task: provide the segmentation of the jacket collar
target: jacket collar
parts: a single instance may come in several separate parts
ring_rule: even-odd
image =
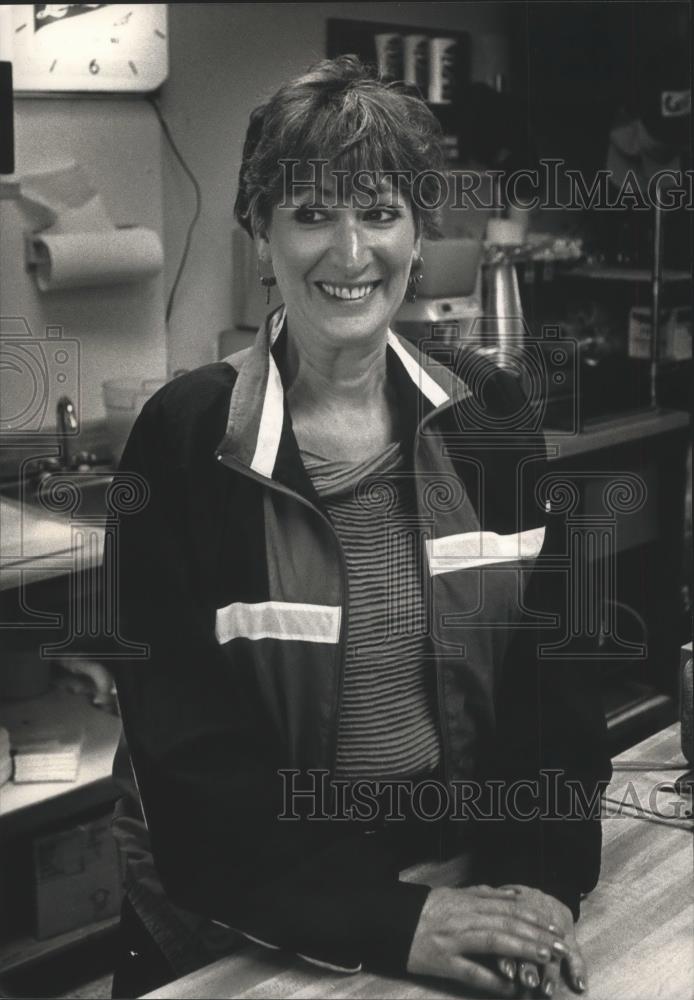
[[[238,373],[232,390],[226,432],[217,449],[219,460],[230,458],[260,476],[281,482],[316,500],[316,496],[301,462],[298,446],[294,436],[282,377],[283,359],[287,340],[286,311],[283,304],[266,318],[251,347],[223,359]],[[401,407],[402,428],[405,438],[410,440],[421,422],[471,395],[467,385],[445,366],[425,356],[409,342],[389,330],[387,342],[388,377],[393,380]]]

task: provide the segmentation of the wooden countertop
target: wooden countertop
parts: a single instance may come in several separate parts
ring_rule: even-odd
[[[606,798],[607,815],[603,825],[602,875],[599,885],[584,903],[577,934],[588,963],[589,987],[586,1000],[682,1000],[694,996],[694,900],[692,890],[692,818],[664,819],[682,810],[682,799],[665,789],[685,768],[679,744],[679,725],[673,725],[615,758],[615,774]],[[413,978],[399,979],[363,973],[354,976],[328,973],[284,953],[251,946],[146,995],[150,998],[265,998],[394,998],[458,1000],[465,994],[444,984],[439,988]],[[458,884],[462,871],[453,861],[442,865],[419,866],[401,876],[431,884]],[[637,813],[635,793],[646,808],[657,809],[661,819]],[[575,995],[563,985],[555,996],[563,999]]]

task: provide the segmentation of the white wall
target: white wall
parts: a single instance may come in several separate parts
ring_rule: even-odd
[[[333,17],[383,21],[471,32],[472,79],[481,79],[480,54],[489,51],[487,35],[505,32],[506,3],[380,3],[276,3],[176,4],[170,7],[171,75],[162,92],[162,106],[184,155],[200,182],[203,193],[203,209],[169,331],[169,368],[193,367],[216,358],[216,334],[230,325],[232,317],[231,245],[232,211],[241,151],[250,111],[286,80],[326,54],[326,18]],[[167,259],[167,288],[173,279],[194,202],[190,184],[169,155],[164,156],[164,192]]]
[[[83,422],[103,417],[101,382],[107,378],[123,375],[144,378],[162,376],[166,371],[166,339],[164,323],[164,274],[139,284],[45,293],[39,292],[34,279],[25,269],[23,233],[37,224],[31,214],[17,201],[1,201],[0,206],[0,316],[25,318],[35,337],[42,337],[47,326],[63,326],[65,340],[78,342],[80,361],[78,393],[68,384],[69,393],[80,395],[79,415]],[[72,159],[78,162],[100,194],[115,224],[137,223],[162,233],[161,136],[153,110],[140,98],[114,99],[78,98],[20,98],[15,101],[16,175],[49,169]],[[27,379],[2,377],[2,419],[17,413],[16,392],[26,391]],[[47,427],[53,428],[56,420],[52,405],[46,415]]]

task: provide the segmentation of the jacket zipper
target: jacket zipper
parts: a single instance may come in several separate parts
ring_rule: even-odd
[[[439,733],[441,744],[442,766],[442,775],[447,794],[449,794],[450,786],[450,774],[449,763],[450,755],[448,739],[447,726],[445,719],[441,664],[438,656],[435,652],[436,691],[439,728]],[[444,843],[444,829],[445,819],[441,818],[438,824],[438,848],[440,861],[445,860]],[[415,440],[413,450],[413,455],[421,428],[435,413],[431,413],[425,418],[415,434]],[[423,539],[425,550],[422,562],[426,573],[427,560],[426,547]],[[429,592],[429,583],[433,579],[430,574],[426,580],[428,594]]]
[[[334,778],[337,766],[337,752],[340,715],[344,681],[346,638],[346,623],[349,598],[349,585],[345,558],[339,538],[331,522],[319,509],[304,497],[292,490],[251,470],[242,463],[216,452],[217,459],[250,479],[298,501],[318,516],[327,526],[335,541],[337,547],[342,591],[342,601],[338,647],[339,670],[337,691],[334,710],[335,723],[333,730],[332,746],[330,748],[331,778]]]

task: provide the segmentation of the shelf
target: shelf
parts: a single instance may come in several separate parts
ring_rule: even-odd
[[[35,830],[42,825],[60,821],[97,806],[114,802],[118,795],[111,776],[112,765],[121,730],[120,719],[92,706],[85,697],[54,688],[42,698],[12,702],[0,702],[0,723],[10,730],[24,718],[42,720],[59,718],[69,724],[73,722],[83,727],[84,737],[77,780],[73,782],[44,782],[25,784],[8,783],[0,788],[0,833],[6,838],[28,830]]]
[[[425,100],[432,113],[443,118],[444,132],[449,124],[451,128],[456,128],[463,93],[470,76],[470,37],[468,32],[449,28],[437,28],[430,25],[416,25],[398,22],[388,22],[335,18],[328,18],[326,24],[326,53],[329,59],[345,54],[355,54],[366,65],[376,66],[378,62],[376,51],[375,36],[379,34],[415,35],[429,38],[444,37],[455,41],[456,45],[452,92],[453,99],[449,104]]]
[[[675,431],[684,432],[690,425],[690,415],[683,411],[676,410],[656,409],[623,414],[596,421],[579,433],[545,427],[544,432],[548,447],[550,460],[564,459],[573,456],[616,447],[632,442],[642,442],[649,438]]]
[[[32,936],[13,939],[0,943],[0,968],[3,974],[16,973],[47,959],[52,958],[74,947],[92,944],[115,931],[119,922],[119,916],[113,916],[97,923],[87,925],[44,940],[39,940]]]
[[[608,281],[636,283],[650,283],[653,279],[651,270],[644,268],[631,268],[611,266],[591,265],[580,265],[560,272],[563,277]],[[676,270],[664,270],[662,276],[662,281],[670,283],[692,281],[689,272]]]

